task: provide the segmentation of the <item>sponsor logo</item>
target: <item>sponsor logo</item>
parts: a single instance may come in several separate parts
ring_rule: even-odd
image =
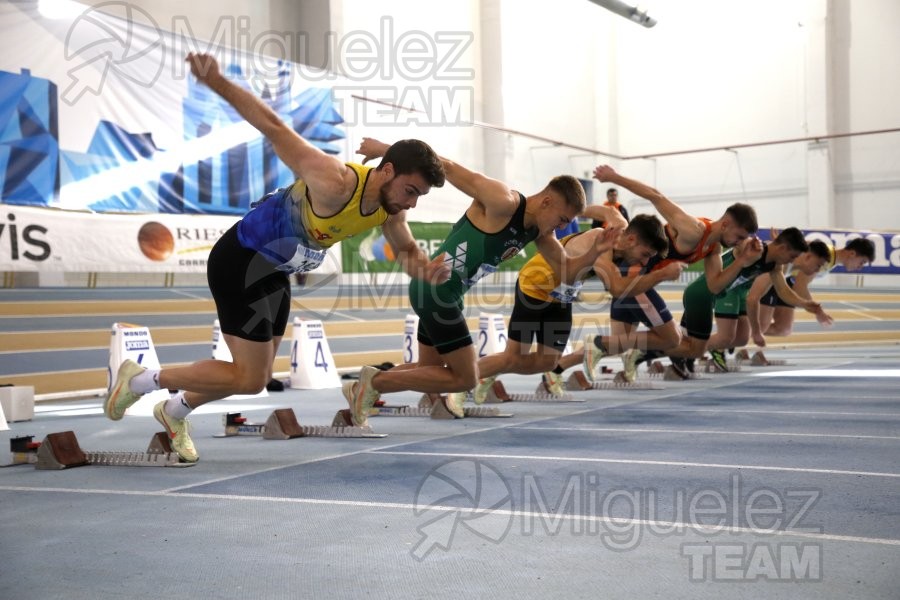
[[[52,253],[50,244],[43,238],[49,231],[46,227],[34,224],[22,225],[16,223],[16,216],[10,212],[7,216],[7,222],[0,222],[0,243],[5,239],[10,253],[11,260],[18,261],[20,257],[37,262],[46,261]]]
[[[521,249],[516,246],[506,249],[500,258],[500,262],[505,261],[515,256],[519,253]]]

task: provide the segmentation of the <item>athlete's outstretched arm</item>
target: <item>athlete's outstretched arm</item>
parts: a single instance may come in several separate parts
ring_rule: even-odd
[[[406,220],[404,212],[390,216],[382,226],[383,233],[395,252],[398,261],[410,277],[424,280],[434,284],[444,283],[450,277],[450,266],[444,263],[446,252],[429,261],[428,257],[416,242]]]
[[[615,208],[603,205],[591,205],[586,207],[581,216],[587,218],[603,222],[606,228],[614,227],[624,229],[628,226],[628,222],[621,212]]]
[[[829,325],[833,322],[833,318],[825,312],[820,303],[813,300],[804,298],[795,293],[786,282],[784,275],[780,270],[775,270],[769,274],[777,295],[785,302],[794,306],[800,307],[809,312],[815,315],[818,322],[823,325]]]
[[[752,264],[762,256],[762,243],[756,238],[747,238],[741,242],[734,251],[735,259],[727,268],[723,268],[723,263],[720,255],[716,252],[707,255],[704,261],[704,271],[706,278],[707,286],[711,293],[717,294],[730,285],[737,277],[742,269]]]
[[[344,193],[344,177],[347,167],[338,159],[325,153],[305,140],[283,121],[274,111],[255,95],[225,78],[213,56],[200,53],[189,53],[186,59],[194,76],[235,108],[242,117],[265,136],[271,143],[276,154],[296,176],[303,179],[310,188],[326,195],[339,195]]]
[[[812,298],[811,293],[809,289],[809,285],[815,277],[815,275],[809,275],[801,271],[794,274],[794,284],[792,288],[797,295],[804,298]]]
[[[569,246],[563,246],[552,232],[540,236],[534,240],[538,250],[550,266],[563,282],[570,284],[581,278],[584,274],[594,263],[600,255],[612,249],[621,232],[618,228],[608,228],[604,229],[593,229],[581,235],[592,236],[591,246],[587,251],[576,254],[569,251]]]
[[[772,282],[771,278],[765,277],[757,277],[753,282],[747,296],[746,303],[747,315],[750,327],[751,336],[755,344],[761,347],[765,347],[766,341],[762,331],[762,326],[760,320],[760,305],[762,297],[772,288]]]
[[[518,204],[518,195],[504,183],[478,172],[473,171],[443,156],[439,156],[448,182],[478,203],[490,208],[492,212],[513,214]],[[379,158],[383,156],[389,145],[373,138],[364,137],[357,152],[365,157],[363,164],[374,158]]]
[[[608,292],[616,298],[632,297],[644,293],[663,281],[677,280],[685,266],[683,262],[671,262],[664,267],[645,274],[640,274],[632,276],[622,276],[617,265],[611,260],[608,252],[596,260],[593,267],[596,274],[604,283]]]
[[[595,168],[594,177],[600,181],[616,184],[651,202],[667,223],[677,231],[679,236],[683,238],[686,247],[697,243],[703,235],[704,225],[695,217],[687,213],[680,207],[654,188],[638,181],[623,176],[607,165],[602,165]]]

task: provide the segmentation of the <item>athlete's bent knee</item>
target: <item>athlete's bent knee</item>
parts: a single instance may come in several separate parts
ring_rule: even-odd
[[[662,346],[661,350],[667,350],[676,347],[681,343],[682,337],[681,333],[675,328],[667,328],[657,332],[660,337],[660,342]]]
[[[270,378],[267,373],[262,373],[258,374],[248,374],[236,381],[235,390],[235,394],[254,395],[260,393],[266,386]]]
[[[460,375],[457,376],[457,386],[456,392],[467,391],[474,389],[478,383],[478,378],[477,373],[468,373],[470,374]]]
[[[533,362],[534,373],[540,373],[552,370],[556,367],[560,357],[557,355],[541,355]]]

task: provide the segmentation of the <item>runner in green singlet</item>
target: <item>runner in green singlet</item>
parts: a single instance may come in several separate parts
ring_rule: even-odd
[[[808,246],[799,230],[792,227],[782,231],[775,240],[764,244],[762,256],[755,261],[743,267],[735,279],[716,295],[710,291],[706,279],[703,275],[688,286],[683,293],[684,312],[681,320],[684,336],[679,346],[666,352],[672,359],[673,368],[681,376],[687,379],[688,375],[685,359],[702,357],[712,331],[713,315],[717,300],[750,288],[754,279],[768,272],[772,283],[781,298],[793,305],[802,307],[806,310],[815,314],[819,323],[830,324],[832,320],[819,303],[798,296],[788,285],[780,267],[794,261]],[[734,256],[734,249],[722,255],[722,264],[727,268],[733,261],[746,259]],[[691,339],[700,340],[700,344],[692,343]]]
[[[463,391],[474,388],[478,380],[477,357],[463,312],[463,296],[478,280],[496,271],[499,263],[519,253],[532,240],[554,270],[563,273],[579,271],[589,266],[588,255],[570,257],[554,235],[554,231],[575,219],[585,208],[585,192],[576,178],[566,175],[555,177],[540,191],[527,197],[498,181],[441,157],[448,182],[472,199],[472,203],[436,252],[451,269],[450,280],[438,285],[410,281],[409,292],[411,306],[420,318],[418,332],[419,362],[385,371],[363,366],[358,382],[345,383],[344,394],[350,405],[354,425],[365,427],[369,410],[382,393],[405,391],[440,393]],[[381,157],[389,145],[365,137],[358,151],[367,159]],[[463,417],[462,406],[455,401],[446,406],[457,417]],[[606,245],[608,236],[600,236],[597,243]]]

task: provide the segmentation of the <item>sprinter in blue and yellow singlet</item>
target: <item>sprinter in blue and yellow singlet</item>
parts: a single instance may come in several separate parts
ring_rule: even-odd
[[[165,427],[182,462],[195,462],[199,458],[188,433],[187,415],[199,405],[235,394],[252,394],[261,391],[271,378],[273,361],[286,327],[290,306],[290,273],[314,270],[325,259],[327,249],[338,241],[379,226],[408,275],[437,284],[447,280],[450,268],[438,259],[430,260],[416,244],[405,218],[406,210],[415,207],[419,198],[446,181],[440,159],[425,142],[406,139],[388,148],[378,169],[341,161],[308,143],[253,94],[224,78],[213,56],[193,53],[187,57],[193,75],[230,104],[271,143],[276,154],[297,176],[295,183],[267,194],[236,224],[217,241],[208,258],[208,279],[225,341],[234,361],[203,360],[186,367],[149,370],[127,360],[119,368],[104,407],[108,417],[117,421],[142,394],[161,388],[177,390],[168,401],[161,401],[154,409],[154,416]]]

